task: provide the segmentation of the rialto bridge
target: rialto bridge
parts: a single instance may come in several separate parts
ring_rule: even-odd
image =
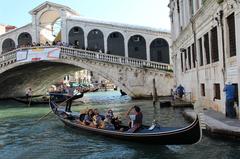
[[[153,91],[153,78],[156,82],[156,87],[158,95],[169,95],[173,84],[173,75],[171,71],[171,61],[170,56],[171,50],[169,47],[171,44],[170,34],[149,28],[106,22],[95,20],[90,20],[79,16],[79,14],[68,7],[50,2],[46,2],[29,12],[32,16],[32,23],[4,34],[0,35],[0,50],[1,54],[0,59],[0,98],[23,95],[26,87],[32,87],[36,94],[46,92],[46,88],[52,83],[62,78],[66,73],[70,73],[80,69],[86,69],[99,74],[112,81],[119,87],[129,95],[135,98],[148,97],[152,95]],[[29,47],[33,44],[57,43],[59,41],[65,46],[41,47],[35,48]],[[35,52],[46,54],[47,58],[43,58],[43,54],[39,59]],[[52,51],[58,53],[52,58],[49,56]],[[30,59],[30,53],[33,58]],[[61,25],[57,28],[58,23]]]

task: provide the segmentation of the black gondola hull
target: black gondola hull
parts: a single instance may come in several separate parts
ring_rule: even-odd
[[[159,132],[150,132],[152,131],[141,133],[142,132],[130,133],[117,131],[113,131],[95,128],[87,126],[74,122],[74,120],[65,119],[61,116],[59,111],[57,108],[55,103],[51,102],[50,103],[51,107],[53,111],[65,125],[74,129],[87,131],[93,133],[104,136],[118,139],[136,142],[147,143],[154,144],[152,143],[163,145],[178,145],[193,144],[199,142],[202,136],[202,134],[198,117],[196,117],[196,119],[193,123],[188,126],[183,128],[173,129],[172,129],[161,127]]]

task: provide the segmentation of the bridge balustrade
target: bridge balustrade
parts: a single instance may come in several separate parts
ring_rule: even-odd
[[[86,50],[76,49],[68,47],[62,47],[61,45],[60,50],[61,48],[60,54],[60,58],[65,57],[83,58],[95,60],[112,63],[120,64],[125,65],[129,65],[134,67],[149,68],[157,69],[167,71],[172,71],[172,67],[171,65],[162,63],[154,62],[143,60],[132,58],[119,56],[102,53]],[[52,46],[48,47],[44,46],[45,47],[37,47],[19,48],[17,49],[4,54],[0,56],[0,66],[2,67],[12,63],[16,62],[16,55],[17,51],[24,50],[26,50],[38,48],[49,48],[58,47],[56,46]]]
[[[168,64],[159,63],[155,62],[152,62],[144,60],[137,59],[125,57],[113,55],[106,54],[92,51],[77,49],[71,48],[61,47],[61,54],[64,55],[64,54],[68,56],[79,57],[92,59],[102,61],[113,63],[128,65],[136,67],[141,67],[158,69],[167,71],[171,71],[172,70],[172,66]]]

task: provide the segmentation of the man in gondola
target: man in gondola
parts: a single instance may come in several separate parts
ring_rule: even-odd
[[[70,86],[67,86],[66,90],[65,90],[67,94],[66,97],[67,95],[67,99],[65,111],[67,112],[71,112],[72,99],[74,95],[74,88]]]
[[[26,91],[26,100],[29,101],[29,97],[33,96],[32,95],[32,90],[30,86]]]
[[[143,116],[141,111],[140,107],[136,106],[131,107],[128,111],[127,110],[126,117],[129,121],[129,125],[130,129],[126,132],[130,132],[132,133],[136,131],[141,127],[142,123]],[[133,109],[134,111],[132,115],[128,115],[132,112]]]

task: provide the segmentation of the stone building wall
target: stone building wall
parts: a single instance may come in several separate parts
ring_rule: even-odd
[[[238,45],[240,41],[239,27],[240,21],[239,17],[240,7],[240,3],[232,0],[226,2],[218,3],[218,1],[210,0],[202,2],[199,9],[195,10],[193,15],[185,8],[179,8],[179,12],[176,11],[177,0],[171,0],[170,5],[172,19],[178,21],[178,16],[182,17],[181,13],[186,13],[189,15],[183,15],[185,23],[187,20],[187,25],[184,24],[180,26],[175,22],[172,23],[172,31],[173,43],[172,47],[173,51],[172,57],[174,65],[175,79],[176,83],[184,86],[187,92],[192,92],[192,99],[199,102],[202,107],[210,107],[225,114],[225,93],[222,91],[226,82],[230,81],[234,84],[238,84],[236,88],[238,88],[238,95],[239,93],[239,62],[240,58],[239,56],[240,46]],[[232,14],[234,13],[236,37],[236,56],[230,56],[229,35],[228,27],[229,27],[227,19]],[[206,58],[207,58],[205,41],[208,41],[203,37],[208,33],[209,38],[208,42],[209,44],[210,62],[208,65]],[[190,46],[191,68],[189,68],[189,48]],[[214,61],[215,57],[214,51],[218,53],[218,60]],[[193,52],[196,52],[196,59],[192,60]],[[213,31],[216,27],[217,33],[217,37],[215,36]],[[203,65],[201,65],[201,49],[202,53]],[[184,7],[191,8],[187,2]],[[220,89],[216,89],[216,84],[219,84]],[[205,90],[204,92],[202,86],[204,83]],[[187,56],[185,61],[185,51]],[[213,50],[217,48],[218,52]],[[196,66],[193,68],[194,62]]]

